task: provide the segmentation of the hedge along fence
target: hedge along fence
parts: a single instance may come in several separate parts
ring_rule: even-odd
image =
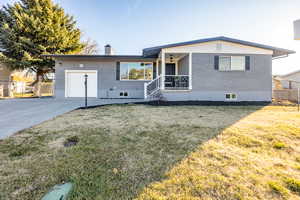
[[[298,89],[277,89],[273,90],[273,99],[278,100],[288,100],[292,102],[298,103]]]

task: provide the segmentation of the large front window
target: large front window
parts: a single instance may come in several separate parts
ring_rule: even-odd
[[[121,80],[152,80],[153,74],[153,63],[143,62],[121,62],[120,65],[120,76]]]
[[[219,70],[222,71],[244,71],[245,69],[245,56],[220,56],[219,59]]]

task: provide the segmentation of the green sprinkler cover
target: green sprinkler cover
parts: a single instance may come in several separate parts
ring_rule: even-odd
[[[71,191],[73,186],[72,183],[64,183],[66,184],[56,185],[41,199],[44,200],[67,200],[68,196]]]

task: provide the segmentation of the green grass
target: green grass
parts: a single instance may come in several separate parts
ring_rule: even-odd
[[[11,200],[31,200],[40,199],[53,185],[70,181],[74,183],[75,187],[71,195],[71,200],[134,199],[150,200],[169,199],[229,199],[299,199],[297,188],[300,172],[297,168],[299,164],[300,114],[294,111],[294,107],[220,106],[169,106],[117,105],[84,110],[77,110],[66,114],[32,128],[25,130],[10,138],[0,141],[0,199]],[[277,148],[273,146],[279,141],[284,144],[285,148]],[[64,144],[75,141],[75,145],[65,147]],[[294,182],[288,183],[286,177],[290,177]]]

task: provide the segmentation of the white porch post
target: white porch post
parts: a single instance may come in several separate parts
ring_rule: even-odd
[[[175,75],[178,75],[178,59],[175,63]]]
[[[159,69],[159,65],[158,67],[159,63],[159,59],[157,59],[156,62],[156,79],[159,75],[159,70],[158,72]]]
[[[189,90],[192,90],[192,53],[189,53]]]
[[[161,59],[162,57],[161,64],[161,73],[162,77],[161,78],[162,82],[161,89],[164,90],[165,88],[165,54],[164,50],[162,50],[162,54]]]

